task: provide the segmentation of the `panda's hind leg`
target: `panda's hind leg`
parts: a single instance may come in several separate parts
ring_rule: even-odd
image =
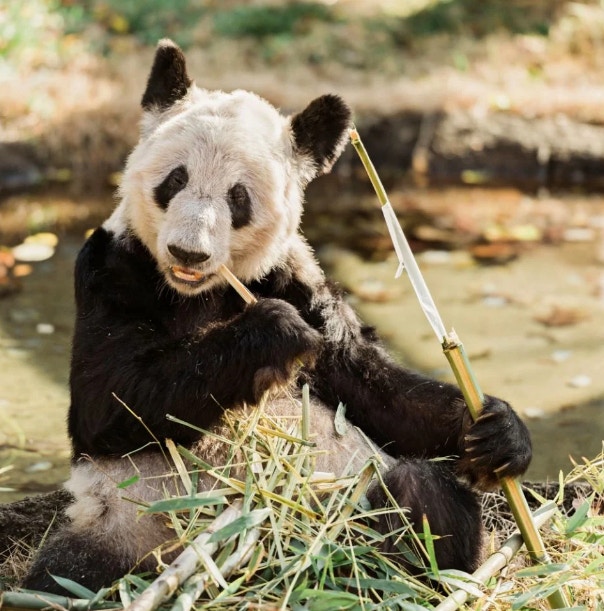
[[[410,524],[417,533],[423,533],[423,515],[428,519],[431,533],[437,536],[434,542],[436,559],[440,569],[454,568],[468,572],[474,571],[480,562],[483,539],[480,505],[476,494],[456,478],[451,468],[442,462],[406,459],[399,462],[383,475],[383,481],[390,494],[405,512]],[[379,515],[377,530],[383,534],[400,530],[403,524],[398,510]],[[384,489],[378,484],[374,484],[367,494],[373,508],[392,506]],[[382,550],[386,553],[396,553],[398,535],[394,534],[384,540]]]
[[[83,461],[73,466],[71,477],[66,486],[76,499],[65,512],[71,521],[41,547],[22,585],[24,588],[66,594],[50,575],[67,578],[94,591],[111,584],[129,571],[144,572],[156,569],[157,560],[151,552],[176,536],[163,518],[157,515],[140,515],[140,508],[158,499],[181,493],[174,475],[166,473],[167,468],[161,454],[140,452],[129,460],[104,458],[93,462]],[[141,478],[123,491],[116,483],[133,479],[136,474]]]
[[[116,552],[119,542],[112,548],[83,533],[76,531],[72,526],[67,526],[53,536],[43,545],[21,585],[22,588],[64,595],[74,595],[64,589],[53,579],[52,575],[69,579],[95,592],[123,576],[132,567],[124,556]]]

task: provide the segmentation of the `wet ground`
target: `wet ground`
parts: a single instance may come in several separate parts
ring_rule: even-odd
[[[465,345],[484,391],[508,399],[526,420],[533,434],[536,458],[529,474],[530,479],[557,478],[559,470],[570,470],[569,456],[594,458],[601,450],[604,437],[604,377],[601,372],[604,353],[604,267],[598,260],[598,243],[592,240],[565,241],[556,246],[537,244],[523,249],[519,257],[504,265],[477,265],[464,249],[451,252],[428,250],[417,257],[447,327],[454,327]],[[68,406],[68,365],[73,315],[72,266],[84,234],[62,236],[52,259],[33,264],[33,273],[23,279],[23,290],[0,300],[0,487],[13,487],[14,491],[0,491],[0,503],[54,488],[67,477],[69,452],[64,423]],[[447,380],[452,378],[437,341],[422,314],[406,278],[395,280],[396,263],[391,256],[370,262],[344,247],[322,246],[318,253],[326,269],[351,292],[351,300],[367,321],[377,326],[401,361]],[[2,474],[2,466],[13,465],[13,469]]]
[[[55,489],[67,477],[69,453],[65,422],[69,403],[68,372],[71,336],[74,316],[72,281],[73,262],[82,240],[75,237],[60,239],[56,253],[50,260],[33,264],[33,273],[22,279],[23,290],[0,300],[0,467],[12,465],[13,469],[7,472],[0,486],[16,488],[15,492],[0,491],[0,501],[14,500],[28,494]]]

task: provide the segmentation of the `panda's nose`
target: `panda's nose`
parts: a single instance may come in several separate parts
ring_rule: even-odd
[[[178,261],[186,266],[189,266],[204,262],[210,258],[210,254],[202,251],[187,251],[174,244],[168,244],[167,248],[169,251]]]

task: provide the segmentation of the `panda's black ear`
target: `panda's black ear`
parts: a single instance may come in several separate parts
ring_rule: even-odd
[[[296,147],[299,153],[311,156],[316,164],[319,174],[328,172],[340,155],[348,138],[347,130],[351,128],[351,109],[339,96],[328,94],[315,99],[301,112],[293,117],[291,121],[291,127]]]
[[[192,82],[187,73],[185,57],[180,48],[170,39],[161,39],[158,44],[153,65],[148,80],[146,89],[141,103],[144,110],[160,109],[165,110],[185,96]]]

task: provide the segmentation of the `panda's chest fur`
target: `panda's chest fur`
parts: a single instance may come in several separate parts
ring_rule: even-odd
[[[242,310],[242,304],[237,303],[226,291],[212,291],[211,293],[193,298],[183,297],[164,305],[157,311],[162,313],[158,321],[165,333],[174,339],[178,339],[207,330],[217,325],[225,324]]]
[[[139,330],[167,336],[175,340],[204,331],[216,325],[225,324],[242,311],[245,305],[239,296],[229,287],[220,287],[193,297],[181,295],[166,284],[151,254],[136,238],[130,238],[129,245],[117,247],[117,261],[112,262],[114,272],[120,279],[123,289],[120,293],[127,301],[133,315],[141,322]]]

